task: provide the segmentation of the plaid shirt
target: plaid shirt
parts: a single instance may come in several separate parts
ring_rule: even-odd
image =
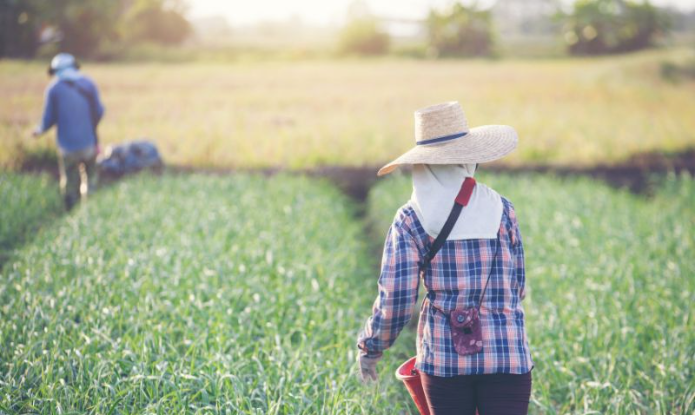
[[[503,373],[521,374],[529,372],[533,366],[524,326],[524,313],[521,303],[525,295],[525,274],[523,246],[513,205],[502,197],[504,208],[497,239],[448,240],[432,262],[424,281],[428,293],[422,304],[418,329],[417,354],[417,369],[429,375],[448,377],[458,375]],[[371,356],[379,355],[392,344],[411,317],[417,300],[419,287],[418,262],[433,241],[426,233],[410,204],[406,204],[398,212],[388,232],[383,254],[378,296],[374,302],[373,311],[358,339],[358,347]],[[476,306],[490,271],[490,279],[480,311],[483,339],[483,350],[477,354],[462,356],[455,352],[447,315],[454,309]]]

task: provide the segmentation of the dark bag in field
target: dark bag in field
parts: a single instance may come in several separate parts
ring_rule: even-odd
[[[482,329],[479,314],[480,309],[494,265],[492,265],[477,306],[454,310],[448,316],[455,350],[460,355],[471,355],[482,351],[483,345]],[[474,178],[470,177],[465,179],[451,212],[441,231],[420,263],[420,275],[424,282],[425,273],[433,259],[444,244],[452,230],[462,210],[468,203],[476,183]],[[498,245],[494,259],[496,261]]]
[[[118,176],[139,171],[145,169],[153,169],[158,170],[163,167],[163,162],[159,152],[155,144],[149,141],[135,141],[109,147],[98,161],[98,165],[101,173],[113,176]]]

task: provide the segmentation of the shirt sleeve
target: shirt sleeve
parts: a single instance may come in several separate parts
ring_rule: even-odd
[[[380,356],[384,350],[391,346],[412,316],[414,305],[417,301],[419,284],[418,264],[419,252],[412,235],[394,223],[389,230],[384,247],[380,276],[378,282],[378,295],[373,305],[372,315],[367,321],[363,330],[358,337],[358,348],[369,356]]]
[[[515,273],[520,289],[520,300],[523,301],[526,295],[525,282],[525,257],[523,243],[514,207],[510,204],[509,214],[512,230],[511,229],[512,241],[512,252],[514,261]]]
[[[52,87],[46,90],[43,114],[41,125],[41,132],[45,132],[53,126],[56,122],[57,112],[57,108],[55,102],[56,98],[55,91]]]

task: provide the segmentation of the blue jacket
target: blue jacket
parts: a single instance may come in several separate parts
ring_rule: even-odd
[[[84,76],[80,76],[73,81],[76,86],[70,86],[66,80],[55,79],[46,89],[44,111],[41,129],[44,133],[57,123],[57,139],[59,148],[64,152],[68,153],[83,150],[95,145],[96,141],[95,133],[92,124],[89,101],[76,89],[77,85],[94,96],[96,100],[98,120],[104,115],[104,108],[101,102],[97,88],[92,80]]]

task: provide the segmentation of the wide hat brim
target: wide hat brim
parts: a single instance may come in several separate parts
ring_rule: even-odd
[[[418,145],[383,167],[378,172],[378,176],[382,176],[392,172],[401,165],[426,164],[461,164],[490,162],[499,159],[512,152],[518,146],[518,136],[516,132],[511,126],[503,125],[486,125],[473,128],[464,136],[457,139],[438,144]]]

